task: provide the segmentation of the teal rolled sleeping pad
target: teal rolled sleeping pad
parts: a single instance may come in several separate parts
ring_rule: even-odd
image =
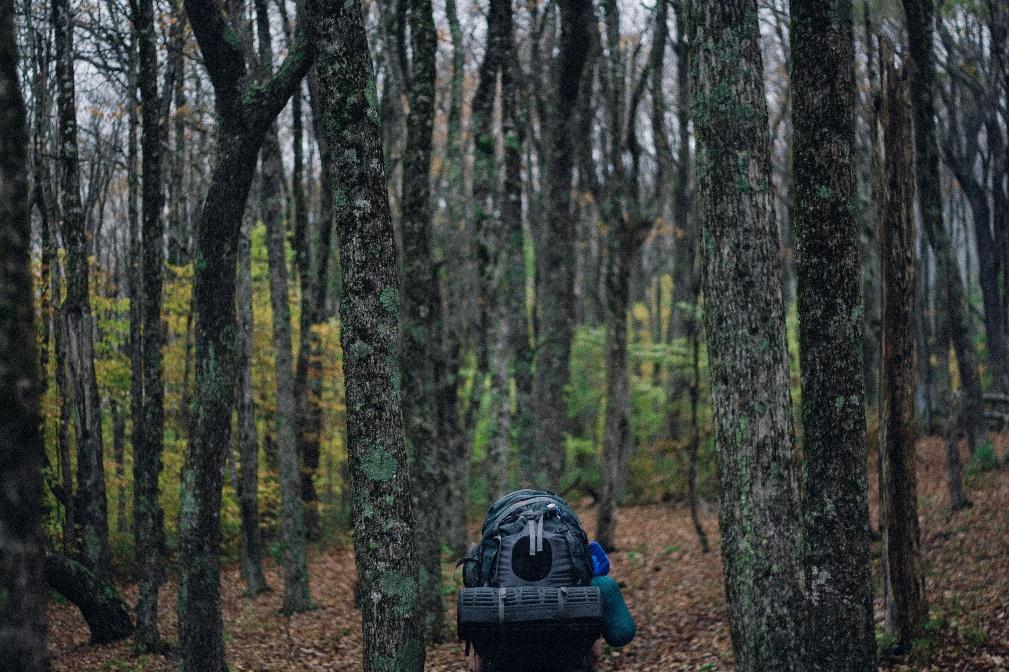
[[[636,626],[628,608],[622,596],[619,586],[615,580],[608,576],[596,576],[591,580],[591,585],[599,588],[603,614],[602,623],[602,633],[605,640],[610,646],[621,647],[629,643],[636,634]]]

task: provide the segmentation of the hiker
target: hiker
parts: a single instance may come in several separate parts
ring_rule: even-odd
[[[601,635],[610,646],[623,647],[633,639],[636,627],[615,580],[609,576],[609,561],[600,544],[589,542],[576,514],[564,499],[550,492],[525,489],[506,494],[491,506],[483,525],[480,544],[473,544],[462,560],[464,589],[460,592],[457,613],[459,639],[466,642],[466,650],[475,649],[469,668],[475,672],[591,672],[598,653],[597,641]]]

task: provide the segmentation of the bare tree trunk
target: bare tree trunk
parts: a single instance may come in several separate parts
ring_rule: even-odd
[[[93,322],[89,294],[87,243],[83,210],[81,204],[73,62],[73,24],[68,0],[54,0],[52,7],[52,18],[55,30],[59,132],[60,190],[59,208],[67,249],[67,286],[62,311],[66,332],[68,374],[74,406],[78,456],[75,514],[81,545],[81,555],[88,567],[103,579],[110,576],[104,467],[100,405],[94,366]]]
[[[726,589],[736,668],[739,672],[804,671],[803,631],[805,602],[799,553],[801,537],[796,461],[790,399],[781,266],[774,214],[757,6],[755,0],[692,4],[691,96],[696,112],[699,214],[703,230],[705,316],[714,421],[722,493],[719,514]]]
[[[196,228],[196,259],[194,285],[196,374],[193,403],[193,427],[182,470],[183,499],[180,514],[179,562],[181,570],[178,612],[182,672],[225,672],[219,581],[220,511],[223,467],[229,449],[236,374],[236,328],[235,305],[237,247],[246,201],[255,172],[256,158],[269,129],[310,66],[314,55],[310,42],[303,38],[300,19],[295,42],[282,65],[267,79],[250,74],[243,47],[215,0],[185,0],[187,14],[214,89],[219,124],[213,173]],[[297,488],[298,476],[295,454],[294,483]],[[295,490],[298,515],[302,508]]]
[[[259,450],[254,403],[251,362],[253,351],[253,331],[254,321],[250,224],[247,217],[240,235],[238,251],[237,320],[238,358],[237,366],[238,374],[237,405],[238,428],[239,476],[238,492],[241,523],[241,567],[246,586],[245,596],[251,597],[269,590],[262,566],[262,542],[259,524],[258,493],[258,456]]]
[[[445,630],[441,564],[441,530],[445,516],[443,498],[431,495],[444,489],[448,461],[436,425],[437,384],[434,369],[441,364],[436,358],[440,352],[440,311],[432,253],[432,234],[430,181],[431,147],[434,116],[437,42],[431,0],[409,0],[409,22],[412,50],[406,144],[403,153],[401,217],[402,260],[400,314],[402,322],[401,347],[402,382],[401,396],[407,453],[411,456],[411,481],[416,522],[417,549],[420,559],[420,602],[426,640],[430,643],[443,642]]]
[[[903,0],[908,27],[912,108],[914,123],[916,182],[923,227],[936,259],[940,277],[944,278],[942,295],[949,320],[949,334],[954,347],[964,393],[964,417],[971,454],[979,444],[988,440],[983,418],[982,390],[969,325],[965,292],[948,233],[943,224],[938,144],[934,120],[935,68],[933,53],[933,0]]]
[[[377,672],[391,667],[401,672],[421,672],[424,662],[423,615],[419,608],[417,559],[402,415],[398,391],[399,281],[382,153],[381,130],[375,98],[373,74],[360,4],[341,0],[309,0],[311,22],[315,30],[320,97],[326,141],[330,147],[339,147],[327,169],[346,197],[336,210],[343,274],[343,298],[341,308],[341,339],[344,355],[347,420],[347,442],[353,500],[355,550],[362,609],[364,672]]]
[[[28,137],[25,108],[18,79],[18,57],[14,2],[6,0],[0,3],[0,134],[5,138],[0,148],[0,285],[4,289],[0,296],[0,369],[0,449],[0,596],[0,668],[28,672],[45,672],[49,669],[46,639],[46,592],[43,576],[44,561],[41,522],[43,496],[44,434],[40,431],[39,402],[43,388],[38,369],[30,255],[31,233],[28,168]]]
[[[566,465],[565,433],[569,425],[564,390],[569,377],[569,358],[574,325],[573,263],[575,234],[571,210],[571,193],[575,143],[573,120],[590,44],[590,26],[593,21],[592,3],[587,0],[560,0],[561,31],[552,109],[548,122],[548,154],[545,161],[548,211],[545,228],[537,238],[537,341],[533,395],[535,401],[536,441],[540,455],[541,473],[545,474],[548,487],[557,488]]]
[[[267,230],[267,249],[270,277],[270,291],[277,401],[275,416],[277,451],[280,481],[282,517],[280,521],[284,582],[283,613],[288,614],[304,611],[311,607],[304,522],[304,509],[301,496],[301,474],[296,431],[296,403],[292,363],[292,345],[286,245],[287,223],[284,218],[282,187],[284,179],[280,146],[275,123],[266,134],[261,155],[263,214]],[[273,71],[273,53],[267,0],[256,0],[257,33],[259,37],[259,65],[267,80]]]
[[[917,510],[915,433],[913,397],[914,387],[914,359],[913,316],[915,275],[913,202],[914,186],[909,168],[912,164],[910,101],[906,76],[894,68],[890,51],[884,48],[881,78],[881,135],[877,196],[880,224],[882,299],[882,334],[880,428],[882,549],[886,632],[894,639],[895,652],[902,653],[909,650],[913,640],[919,636],[928,611],[925,594]]]
[[[859,283],[859,240],[855,212],[848,204],[856,197],[855,162],[855,64],[851,0],[836,0],[831,3],[795,3],[791,5],[791,33],[793,124],[793,220],[797,243],[797,287],[802,397],[804,506],[804,567],[809,595],[809,624],[806,643],[809,669],[824,672],[873,672],[876,667],[870,560],[866,420],[859,339],[862,310]]]

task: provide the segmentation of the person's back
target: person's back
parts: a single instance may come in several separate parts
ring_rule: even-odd
[[[474,545],[462,560],[464,584],[457,612],[460,638],[477,653],[470,669],[482,672],[589,672],[593,666],[593,643],[602,635],[611,646],[624,646],[634,635],[634,624],[616,582],[606,575],[609,563],[598,543],[590,545],[576,514],[562,498],[546,491],[520,490],[501,497],[490,509],[483,525],[481,542]]]

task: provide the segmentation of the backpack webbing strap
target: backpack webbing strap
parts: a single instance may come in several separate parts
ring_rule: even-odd
[[[504,624],[505,604],[505,600],[507,593],[507,587],[500,587],[498,590],[498,623],[499,629],[502,639],[504,638]]]

